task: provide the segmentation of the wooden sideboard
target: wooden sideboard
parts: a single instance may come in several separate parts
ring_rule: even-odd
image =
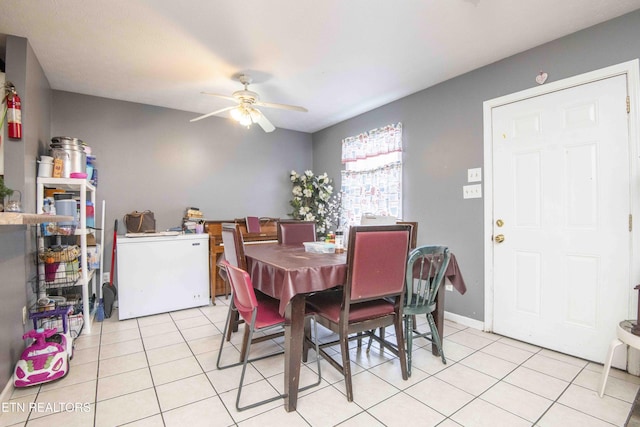
[[[280,218],[266,218],[260,218],[260,227],[261,229],[259,233],[247,233],[246,219],[220,220],[205,220],[204,228],[206,233],[208,233],[210,238],[209,252],[210,274],[210,292],[213,303],[216,296],[228,295],[228,291],[222,278],[219,274],[218,261],[224,250],[222,243],[222,236],[221,232],[223,223],[238,223],[245,243],[260,242],[277,241],[277,222]]]

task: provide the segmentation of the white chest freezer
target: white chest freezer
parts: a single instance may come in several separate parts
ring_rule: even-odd
[[[116,249],[117,259],[118,314],[120,320],[202,306],[209,304],[209,234],[187,234],[172,236],[137,237],[118,236]]]

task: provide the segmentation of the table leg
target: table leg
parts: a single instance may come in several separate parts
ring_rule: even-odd
[[[436,326],[441,340],[444,346],[444,316],[445,294],[446,292],[444,288],[444,282],[439,288],[437,297],[436,302],[436,309],[433,315]],[[432,342],[432,354],[438,356],[439,352],[436,344]]]
[[[297,403],[300,369],[303,346],[304,333],[305,295],[295,295],[289,302],[286,308],[285,317],[285,370],[284,374],[285,410],[289,412],[296,410]]]

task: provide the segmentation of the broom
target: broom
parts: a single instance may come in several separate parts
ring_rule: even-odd
[[[110,275],[110,281],[106,282],[102,285],[103,301],[100,303],[103,304],[104,316],[106,318],[110,318],[112,313],[113,305],[117,295],[117,290],[113,283],[114,272],[116,252],[117,232],[117,218],[114,224],[114,230],[112,252],[111,266]]]

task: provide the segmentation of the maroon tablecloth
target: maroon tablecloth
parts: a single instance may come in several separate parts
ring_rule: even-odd
[[[459,269],[457,261],[454,254],[451,254],[449,263],[445,272],[445,276],[456,290],[461,294],[466,293],[466,285]]]
[[[299,245],[262,244],[258,245],[245,246],[245,251],[248,271],[255,288],[268,295],[280,300],[279,311],[283,315],[288,302],[297,294],[303,294],[320,291],[344,284],[346,280],[347,269],[346,260],[346,253],[340,254],[321,254],[305,252],[304,247]],[[454,255],[452,255],[445,275],[457,291],[463,295],[466,291],[466,287]]]
[[[247,260],[247,268],[255,288],[268,295],[280,300],[279,311],[283,315],[288,302],[297,294],[303,294],[325,290],[345,283],[347,270],[346,259],[346,253],[340,254],[322,254],[306,252],[302,245],[261,244],[259,245],[245,246],[245,253]]]

